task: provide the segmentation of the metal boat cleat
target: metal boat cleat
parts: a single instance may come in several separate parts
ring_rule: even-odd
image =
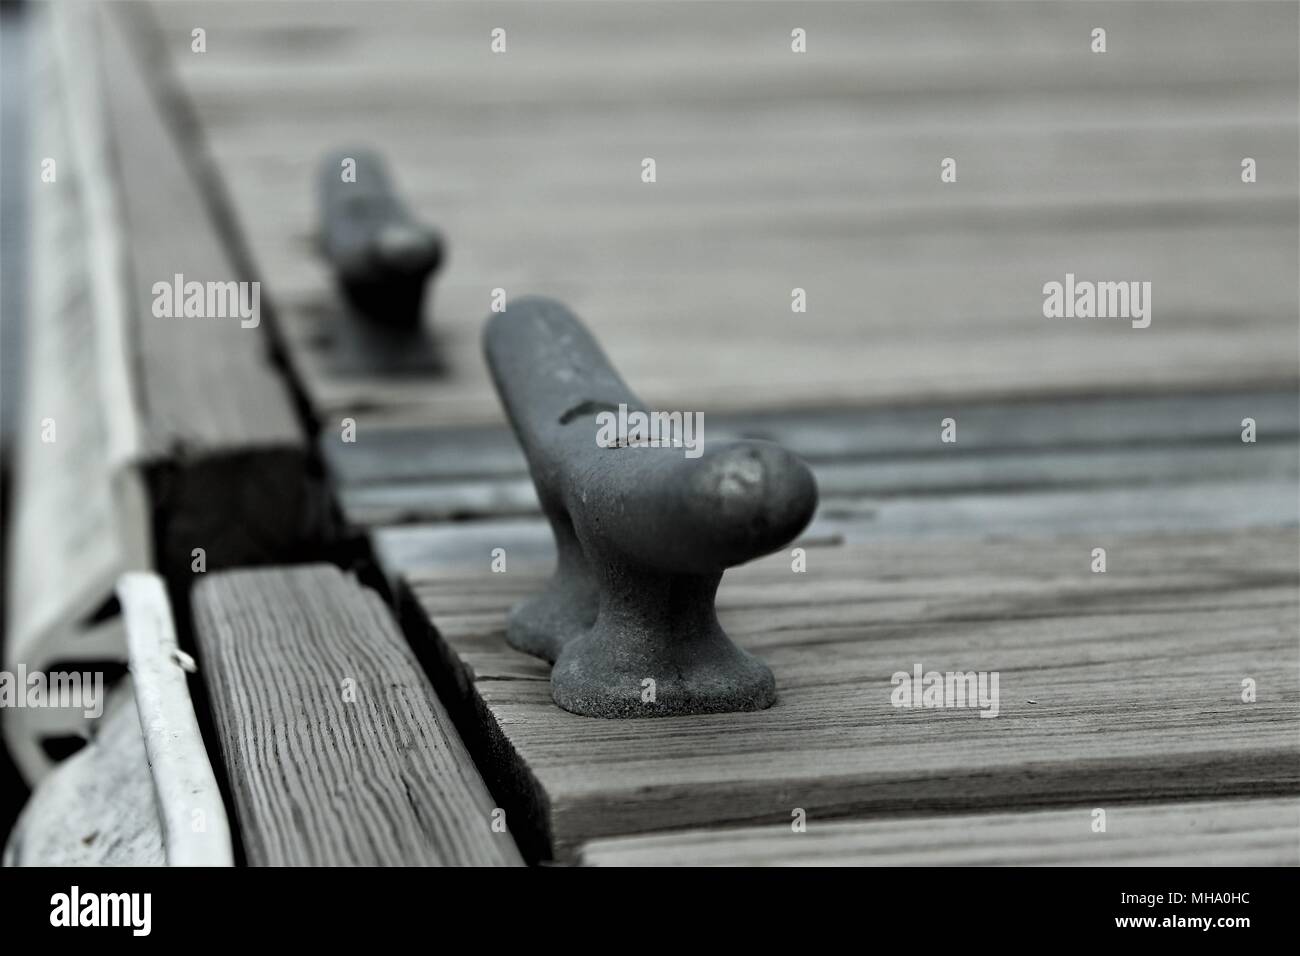
[[[773,674],[761,660],[735,646],[718,622],[713,601],[724,570],[783,547],[806,527],[818,502],[815,480],[806,463],[775,443],[747,440],[685,450],[678,444],[599,440],[613,420],[646,422],[652,415],[621,379],[586,328],[560,302],[535,297],[518,300],[488,321],[484,334],[485,353],[496,386],[529,465],[538,495],[554,533],[559,560],[546,589],[510,612],[506,639],[516,648],[553,662],[552,697],[562,708],[581,715],[617,718],[681,715],[764,709],[777,699]]]

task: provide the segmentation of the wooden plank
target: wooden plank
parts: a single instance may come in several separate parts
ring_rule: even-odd
[[[1197,482],[1146,486],[1002,494],[979,493],[913,498],[857,499],[851,509],[824,512],[824,525],[848,540],[868,540],[876,535],[955,536],[1078,534],[1108,535],[1117,532],[1169,532],[1207,530],[1233,530],[1245,527],[1295,527],[1300,516],[1294,480],[1278,479],[1257,481]]]
[[[1178,533],[1196,531],[1230,531],[1247,527],[1295,528],[1300,522],[1295,479],[1280,478],[1271,480],[1172,483],[1133,487],[1035,490],[1015,493],[989,493],[824,499],[807,531],[791,546],[869,545],[880,537],[979,538],[998,535],[1111,534],[1117,532]],[[554,544],[549,525],[540,517],[503,518],[495,514],[486,520],[405,523],[372,527],[369,534],[381,566],[389,576],[444,568],[455,571],[490,567],[493,548],[505,548],[510,565],[550,566],[554,559]],[[405,517],[398,511],[379,514],[354,511],[354,519]],[[409,514],[425,516],[427,503],[423,502]]]
[[[1239,447],[1242,419],[1254,418],[1261,444],[1300,437],[1300,414],[1294,390],[1272,391],[1255,390],[1163,396],[1139,395],[993,403],[966,400],[957,405],[910,405],[893,407],[705,415],[706,435],[710,441],[756,438],[778,442],[814,465],[828,462],[894,460],[924,455],[958,457],[1019,452],[1071,452],[1209,445],[1221,449]],[[323,433],[318,444],[334,479],[345,487],[526,477],[528,468],[512,432],[505,426],[443,428],[379,426],[358,431],[356,441],[342,442],[340,433]],[[949,416],[958,423],[957,443],[940,442],[941,423]]]
[[[817,476],[824,517],[861,516],[908,501],[923,509],[933,496],[977,496],[1011,492],[1054,495],[1091,489],[1118,490],[1246,480],[1293,485],[1300,476],[1300,416],[1294,392],[1256,392],[1011,403],[845,410],[721,416],[706,419],[705,439],[716,442],[745,437],[777,441],[809,462]],[[540,515],[537,499],[516,441],[506,428],[415,429],[378,427],[358,433],[354,442],[326,432],[320,438],[321,451],[340,486],[338,499],[351,524],[367,526]],[[1247,445],[1239,439],[1243,419],[1255,420],[1259,442]],[[941,423],[951,414],[957,424],[955,444],[941,441]],[[1145,502],[1135,502],[1135,510],[1150,514]],[[1295,510],[1284,505],[1278,519]]]
[[[906,503],[923,510],[932,499],[1016,494],[1015,507],[1027,510],[1034,496],[1076,494],[1094,489],[1101,493],[1118,491],[1138,509],[1143,490],[1181,491],[1181,486],[1250,481],[1293,489],[1300,474],[1300,444],[1286,441],[1255,450],[1238,442],[1236,447],[1216,448],[1203,447],[1031,454],[927,456],[884,461],[812,463],[819,490],[821,515],[828,517],[871,514]],[[541,513],[531,479],[525,477],[365,485],[340,489],[339,500],[346,518],[356,526],[374,526],[482,518],[533,516]],[[1285,505],[1276,515],[1280,523],[1295,511]]]
[[[870,546],[810,550],[807,573],[792,575],[789,555],[775,555],[727,573],[718,597],[720,621],[739,645],[764,657],[777,676],[779,700],[768,712],[672,720],[602,721],[568,715],[550,701],[547,666],[504,644],[505,613],[543,579],[531,566],[494,575],[485,561],[473,571],[410,575],[404,613],[411,628],[424,627],[423,656],[443,695],[456,700],[466,736],[481,721],[479,736],[470,738],[493,785],[506,790],[531,819],[538,841],[563,860],[589,839],[662,830],[787,822],[795,806],[820,819],[911,812],[967,812],[1130,800],[1174,800],[1286,794],[1300,784],[1300,750],[1294,734],[1300,699],[1294,684],[1298,587],[1296,529],[1129,536],[1113,529],[1088,538],[873,539]],[[981,719],[969,710],[901,710],[891,705],[891,676],[918,663],[928,671],[998,671],[1002,698],[997,719]],[[1090,572],[1091,550],[1108,548],[1107,573]],[[1261,689],[1256,703],[1242,703],[1242,681],[1250,677]]]
[[[200,318],[155,314],[153,284],[170,280],[178,273],[197,281],[253,281],[238,272],[211,221],[207,202],[196,187],[189,164],[144,75],[142,60],[127,38],[128,25],[119,14],[99,17],[102,71],[116,81],[104,87],[106,117],[118,154],[117,195],[130,243],[129,292],[136,328],[131,338],[139,365],[144,454],[165,454],[178,443],[196,456],[230,448],[300,447],[302,437],[283,378],[273,369],[265,329],[245,326],[242,316]]]
[[[185,676],[196,668],[193,661],[179,649],[164,581],[153,573],[133,572],[122,576],[117,589],[127,627],[127,642],[140,728],[151,774],[168,866],[233,866],[233,848],[225,808],[204,744]]]
[[[274,92],[323,114],[329,111],[309,94],[324,83],[347,105],[364,101],[364,92],[332,70],[325,54],[354,56],[365,65],[360,77],[387,92],[414,102],[421,92],[399,82],[399,66],[418,78],[449,81],[472,67],[492,82],[454,94],[438,89],[438,105],[461,103],[463,115],[503,101],[506,93],[534,107],[556,108],[555,91],[538,87],[541,79],[551,80],[575,107],[645,96],[644,82],[661,78],[665,95],[684,96],[711,80],[729,96],[764,104],[777,91],[791,97],[791,84],[823,83],[839,102],[872,94],[889,104],[903,90],[917,95],[914,110],[944,109],[944,94],[963,81],[969,94],[996,92],[1016,97],[1016,104],[1034,109],[1045,94],[1066,99],[1099,89],[1121,89],[1133,95],[1162,95],[1170,106],[1194,107],[1185,90],[1190,77],[1170,75],[1186,47],[1216,35],[1240,58],[1214,59],[1194,75],[1199,89],[1239,77],[1247,89],[1225,86],[1219,96],[1228,102],[1248,101],[1252,85],[1272,90],[1288,79],[1284,57],[1294,48],[1290,36],[1264,35],[1236,4],[1214,4],[1198,17],[1173,17],[1163,11],[1134,8],[1114,11],[1117,30],[1144,49],[1145,57],[1115,57],[1116,63],[1068,55],[1088,45],[1075,42],[1078,25],[1092,23],[1087,13],[1065,7],[1022,11],[1006,3],[982,3],[960,17],[953,11],[909,10],[904,2],[877,9],[802,8],[798,3],[743,4],[740,16],[710,7],[693,15],[698,31],[685,29],[690,16],[641,1],[594,14],[580,3],[555,3],[539,12],[525,3],[504,3],[486,12],[471,2],[441,4],[433,10],[411,11],[394,2],[376,4],[383,16],[360,18],[343,4],[322,12],[307,25],[273,6],[239,17],[213,4],[211,20],[232,43],[219,61],[192,66],[193,81],[214,94],[224,82],[234,103],[268,76],[280,81]],[[492,58],[486,43],[475,44],[494,23],[514,23],[523,39],[517,59]],[[789,57],[789,26],[795,13],[817,41],[805,60]],[[683,47],[669,50],[633,31],[657,23]],[[1045,84],[1031,88],[1005,69],[1008,56]],[[1279,31],[1291,22],[1289,11],[1275,10],[1255,15]],[[370,102],[371,112],[403,112],[406,105]],[[554,62],[555,49],[581,49],[585,56]],[[596,70],[608,77],[603,87],[587,83]],[[436,31],[417,35],[410,26],[435,25]],[[166,19],[178,30],[187,19],[174,14]],[[667,61],[678,69],[664,77],[657,73]],[[565,33],[580,21],[584,29],[578,36]],[[1242,47],[1256,50],[1256,57],[1242,56]],[[1025,43],[1026,34],[1045,42]]]
[[[149,530],[143,546],[168,578],[190,575],[194,548],[203,548],[207,568],[285,559],[328,533],[327,505],[286,379],[272,360],[268,326],[250,319],[156,314],[154,286],[181,276],[188,282],[255,282],[235,268],[192,173],[193,160],[174,131],[131,40],[126,5],[73,6],[55,10],[61,65],[84,178],[96,191],[87,214],[97,281],[91,316],[102,337],[102,400],[93,406],[112,418],[110,460],[115,483],[131,482],[138,486],[126,508]],[[142,567],[151,559],[148,553],[136,556],[131,566]]]
[[[373,17],[341,5],[309,24],[275,5],[255,15],[202,6],[210,50],[176,57],[256,254],[275,281],[290,353],[328,430],[355,416],[362,430],[386,421],[443,425],[501,419],[478,356],[478,327],[493,288],[556,295],[584,316],[628,380],[651,404],[709,410],[879,404],[936,399],[1296,384],[1297,160],[1296,11],[1276,4],[1111,11],[1117,48],[1102,58],[1086,51],[1090,22],[1082,9],[985,3],[976,17],[949,5],[829,4],[811,8],[759,3],[718,10],[632,2],[595,16],[586,5],[446,4],[387,4]],[[446,375],[365,373],[336,335],[341,309],[311,248],[313,167],[344,125],[353,140],[383,145],[412,204],[449,234],[452,264],[437,286],[433,311]],[[1042,284],[1066,273],[1151,279],[1158,312],[1150,329],[1042,319]],[[159,11],[172,50],[187,52],[195,11]],[[1251,186],[1239,182],[1244,142],[1267,175]],[[513,39],[504,57],[488,51],[488,31],[504,24]],[[936,165],[944,155],[959,159],[959,182],[940,185]],[[636,175],[643,156],[654,155],[664,171],[652,187]],[[789,53],[791,23],[809,29],[809,53]],[[790,313],[790,289],[808,290],[808,313]],[[410,124],[413,111],[436,121]],[[293,142],[277,134],[292,121]]]
[[[794,833],[790,825],[728,830],[696,830],[589,842],[581,849],[580,862],[593,866],[747,866],[770,865],[825,866],[1047,865],[1236,866],[1300,866],[1300,847],[1295,839],[1300,817],[1300,800],[1290,797],[1179,803],[1104,806],[1106,831],[1094,832],[1093,807],[1048,811],[820,823],[809,820],[806,831]]]
[[[17,821],[4,849],[5,866],[165,866],[162,828],[155,803],[154,789],[136,710],[129,686],[115,691],[108,703],[93,740],[41,779]]]
[[[495,802],[380,599],[331,566],[315,565],[292,568],[222,572],[205,576],[194,591],[198,646],[248,862],[253,865],[503,865],[520,862],[511,836],[492,829]]]
[[[173,579],[191,574],[194,548],[202,548],[207,568],[284,556],[328,532],[323,493],[282,377],[272,366],[263,331],[234,328],[240,335],[216,335],[221,320],[156,318],[150,309],[152,283],[180,271],[203,280],[229,278],[229,262],[175,141],[112,12],[100,5],[58,5],[41,19],[44,61],[37,79],[40,155],[56,160],[56,178],[35,190],[32,355],[15,493],[14,558],[7,591],[14,596],[6,629],[5,661],[37,670],[80,662],[125,663],[126,653],[112,586],[121,571],[158,565]],[[22,714],[5,722],[6,739],[26,777],[34,781],[51,766],[42,742],[55,734],[86,734],[89,728],[75,715]]]

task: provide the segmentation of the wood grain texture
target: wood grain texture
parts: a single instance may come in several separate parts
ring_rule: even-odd
[[[994,865],[1281,866],[1300,866],[1300,845],[1296,837],[1300,819],[1300,798],[1289,798],[1175,803],[1115,805],[1106,808],[1106,831],[1092,831],[1094,806],[1048,811],[820,823],[810,820],[805,831],[797,834],[790,825],[728,830],[696,830],[590,842],[581,849],[580,862],[600,866],[883,866]]]
[[[792,574],[789,556],[778,554],[727,573],[718,597],[720,620],[736,642],[766,659],[777,677],[779,703],[764,713],[655,720],[602,721],[565,714],[550,701],[547,667],[504,644],[505,611],[536,590],[541,577],[529,567],[499,575],[482,570],[410,576],[409,621],[426,625],[429,656],[447,669],[439,687],[482,721],[488,780],[513,791],[558,859],[572,859],[581,843],[595,838],[701,826],[788,825],[792,808],[801,807],[817,819],[911,812],[966,812],[1137,800],[1178,800],[1293,793],[1300,784],[1296,630],[1298,609],[1297,530],[1126,536],[1116,531],[1090,538],[872,539],[870,546],[810,549],[806,574]],[[983,720],[972,710],[905,710],[891,706],[891,676],[919,663],[927,670],[1000,672],[1000,715]],[[1089,571],[1092,547],[1108,548],[1108,573]],[[1240,700],[1245,677],[1258,683],[1257,703]]]
[[[1092,14],[1076,4],[623,4],[597,12],[587,3],[400,3],[319,5],[307,24],[293,4],[160,6],[159,17],[254,254],[274,288],[292,358],[326,424],[351,414],[363,428],[386,421],[440,425],[501,420],[479,355],[478,332],[493,289],[555,295],[587,321],[629,383],[652,405],[712,411],[1045,394],[1295,384],[1297,232],[1297,13],[1285,4],[1128,5],[1108,11],[1114,48],[1102,57],[1087,51]],[[350,141],[382,147],[412,208],[444,230],[451,242],[449,266],[433,292],[432,321],[448,374],[359,367],[338,329],[346,322],[324,265],[314,255],[312,177],[321,154]],[[1042,318],[1042,284],[1070,273],[1153,281],[1153,327]],[[204,20],[209,52],[191,56],[189,30]],[[510,52],[493,56],[488,40],[492,27],[507,28]],[[790,53],[791,25],[808,29],[809,53]],[[939,183],[939,161],[957,158],[958,182]],[[808,313],[790,313],[791,288],[807,289]],[[1257,159],[1259,182],[1240,183],[1240,160]],[[640,182],[640,160],[657,159],[658,183]]]
[[[207,575],[195,589],[194,602],[201,670],[207,682],[248,862],[253,865],[506,865],[520,862],[510,834],[491,830],[494,802],[450,722],[379,597],[329,565],[233,572]]]
[[[10,834],[4,853],[4,866],[162,866],[166,864],[162,827],[155,799],[153,782],[129,681],[111,695],[103,716],[95,726],[95,737],[84,747],[48,773],[37,786]]]

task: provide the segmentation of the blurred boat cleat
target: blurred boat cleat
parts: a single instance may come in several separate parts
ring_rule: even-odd
[[[444,260],[444,242],[439,232],[417,221],[396,196],[384,160],[374,151],[360,149],[334,152],[325,158],[319,173],[320,231],[321,249],[334,271],[339,287],[352,307],[367,319],[394,329],[414,330],[420,328],[426,286]]]

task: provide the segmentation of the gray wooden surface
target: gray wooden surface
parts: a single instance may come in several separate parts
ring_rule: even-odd
[[[304,386],[346,517],[372,535],[384,571],[407,592],[404,614],[420,654],[529,856],[662,859],[686,828],[708,828],[697,858],[803,859],[808,845],[735,844],[735,827],[788,828],[791,808],[806,808],[816,828],[842,817],[845,852],[885,856],[891,826],[906,835],[911,813],[981,815],[992,861],[1096,854],[1060,824],[1099,801],[1151,834],[1133,859],[1170,860],[1179,830],[1212,818],[1243,837],[1239,863],[1277,859],[1250,849],[1288,825],[1279,795],[1296,793],[1297,428],[1297,9],[1277,4],[616,4],[319,3],[307,23],[298,4],[154,6],[168,52],[251,261],[275,303],[290,365]],[[719,599],[726,627],[773,664],[782,701],[763,714],[613,723],[573,717],[549,702],[545,666],[504,647],[504,612],[544,575],[551,548],[479,356],[480,323],[494,288],[560,296],[588,322],[632,387],[657,406],[704,411],[707,420],[781,440],[810,458],[824,489],[823,507],[806,537],[809,573],[794,575],[782,554],[728,574]],[[428,317],[444,365],[360,342],[314,249],[313,177],[323,152],[355,142],[389,154],[401,193],[452,242]],[[1003,714],[898,712],[888,705],[889,675],[920,660],[927,668],[1001,671]],[[1065,276],[1153,281],[1153,325],[1043,319],[1041,285]],[[241,584],[228,598],[255,602],[270,621],[283,594]],[[1103,15],[1111,52],[1089,54],[1088,33]],[[958,445],[938,445],[938,418],[957,418]],[[489,30],[507,28],[510,53],[490,54]],[[791,27],[808,29],[809,53],[789,53]],[[1095,546],[1109,549],[1107,575],[1087,570]],[[958,183],[938,182],[942,157],[958,159]],[[489,573],[495,546],[507,548],[510,572]],[[1240,182],[1242,156],[1258,160],[1259,182]],[[1259,422],[1259,444],[1239,442],[1245,416]],[[659,182],[639,181],[644,156],[657,158]],[[808,313],[790,313],[794,286],[808,290]],[[1259,701],[1240,702],[1243,678],[1259,681]],[[207,30],[207,53],[189,51],[194,26]],[[356,420],[356,444],[339,441],[343,418]],[[623,843],[663,830],[663,845]],[[1022,815],[1050,804],[1066,817]],[[1232,797],[1221,809],[1188,802]]]
[[[494,802],[450,721],[380,599],[332,566],[311,565],[294,568],[221,572],[203,577],[194,594],[198,645],[247,860],[251,865],[507,865],[520,862],[511,835],[492,830]]]
[[[310,462],[310,452],[287,379],[272,356],[269,319],[247,329],[239,316],[155,314],[153,285],[181,275],[186,282],[252,282],[233,259],[210,214],[187,144],[164,100],[163,75],[152,69],[145,35],[130,4],[100,4],[89,7],[91,41],[83,67],[90,77],[112,161],[98,172],[110,180],[123,306],[117,331],[127,382],[122,395],[104,396],[112,412],[132,417],[128,464],[142,473],[148,499],[154,561],[167,577],[191,574],[194,548],[202,548],[208,569],[290,558],[328,534],[327,502]],[[129,403],[129,409],[111,406],[114,397]]]
[[[530,809],[558,859],[571,860],[587,839],[669,829],[787,823],[796,806],[817,817],[880,816],[903,811],[966,812],[1102,801],[1151,801],[1292,793],[1300,784],[1295,627],[1298,606],[1296,530],[1062,539],[877,539],[870,546],[810,549],[806,574],[792,573],[789,555],[778,554],[727,573],[718,596],[720,620],[738,644],[763,656],[776,675],[780,701],[765,712],[659,720],[605,721],[569,715],[550,702],[548,667],[504,644],[505,613],[515,602],[536,591],[543,576],[527,568],[494,575],[485,556],[477,572],[410,575],[417,613],[433,623],[426,638],[448,669],[443,695],[463,694],[460,706],[483,720],[488,778]],[[920,663],[927,670],[1000,671],[1001,714],[984,720],[973,710],[904,710],[890,706],[891,675]],[[1091,548],[1107,547],[1108,572],[1090,572]],[[1258,684],[1257,702],[1242,703],[1242,680]]]
[[[140,55],[131,45],[131,20],[105,5],[98,16],[101,40],[103,84],[105,118],[118,154],[118,195],[129,247],[128,291],[132,305],[130,343],[137,352],[139,410],[142,418],[144,454],[165,456],[178,446],[195,455],[247,447],[301,447],[302,438],[283,379],[272,367],[265,327],[243,328],[238,316],[202,318],[154,315],[152,285],[181,273],[189,280],[244,281],[209,220],[206,202],[196,186],[181,146],[158,102]]]
[[[168,44],[268,289],[274,295],[293,359],[324,422],[450,424],[501,420],[479,353],[478,334],[494,288],[557,295],[589,323],[631,385],[654,405],[711,411],[1093,392],[1295,385],[1297,242],[1297,10],[1288,4],[1111,4],[993,3],[679,3],[394,3],[317,3],[307,23],[297,3],[158,5]],[[313,246],[315,165],[327,150],[355,143],[383,149],[411,206],[450,237],[450,260],[432,298],[432,321],[450,369],[443,377],[410,366],[358,368],[339,332],[342,308]],[[1143,331],[1121,323],[1042,318],[1042,285],[1066,274],[1153,282],[1154,323]],[[1110,52],[1089,52],[1090,30],[1104,19]],[[958,182],[939,183],[942,158],[958,159]],[[790,53],[790,30],[808,30],[808,53]],[[190,30],[202,22],[208,52],[190,53]],[[1258,160],[1258,183],[1240,182],[1242,157]],[[492,55],[489,32],[507,29],[508,53]],[[657,159],[658,182],[640,182],[642,158]],[[793,287],[807,290],[808,313],[791,314]]]
[[[704,439],[713,443],[744,437],[775,440],[810,462],[818,481],[823,519],[849,519],[884,526],[888,512],[939,510],[944,502],[993,497],[1030,515],[1034,502],[1092,493],[1132,495],[1134,518],[1153,513],[1140,497],[1150,488],[1177,495],[1190,485],[1226,486],[1245,481],[1258,485],[1257,500],[1289,513],[1300,468],[1300,410],[1293,390],[1166,396],[912,406],[897,408],[705,416]],[[338,432],[323,432],[319,441],[347,520],[366,527],[541,515],[524,460],[511,432],[502,425],[473,428],[369,428],[345,442]],[[1239,524],[1259,523],[1217,499],[1207,518],[1216,512]],[[941,423],[950,416],[956,424],[956,442],[941,441]],[[1256,421],[1257,443],[1241,442],[1242,421]]]
[[[769,865],[816,866],[1061,865],[1140,866],[1300,866],[1300,845],[1295,837],[1300,823],[1300,799],[1288,798],[1080,807],[1067,810],[971,815],[930,816],[853,822],[809,821],[803,833],[787,825],[729,830],[694,830],[656,835],[593,841],[582,848],[581,862],[593,866],[746,866]],[[1096,809],[1106,810],[1105,831],[1094,830]]]

